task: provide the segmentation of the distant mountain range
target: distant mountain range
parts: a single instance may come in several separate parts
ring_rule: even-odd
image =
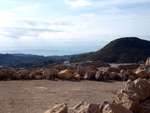
[[[77,62],[91,60],[97,61],[95,60],[101,60],[106,62],[121,63],[134,62],[145,61],[147,57],[150,57],[150,41],[140,39],[136,37],[126,37],[124,38],[120,38],[112,41],[101,49],[95,52],[78,56],[78,57],[72,59],[72,62]]]
[[[48,57],[38,55],[26,54],[18,53],[16,54],[0,54],[0,65],[1,65],[6,68],[8,67],[15,68],[26,68],[28,69],[40,67],[49,65],[61,63],[65,60],[69,60],[82,54],[71,55],[57,56],[46,56]]]

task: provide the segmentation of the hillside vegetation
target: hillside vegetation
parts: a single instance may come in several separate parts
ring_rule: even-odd
[[[136,37],[125,37],[127,38],[122,38],[112,41],[101,49],[95,52],[89,54],[85,54],[78,57],[72,59],[72,62],[86,61],[91,60],[95,61],[97,60],[101,60],[107,62],[119,63],[134,62],[145,61],[148,56],[149,58],[150,54],[150,41],[140,39]]]

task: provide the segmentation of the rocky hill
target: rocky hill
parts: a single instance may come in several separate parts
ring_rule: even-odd
[[[145,61],[148,56],[149,58],[150,54],[150,41],[140,39],[136,37],[125,37],[127,38],[123,38],[117,39],[112,41],[101,49],[95,52],[89,54],[85,54],[78,57],[72,59],[72,62],[86,61],[91,60],[95,61],[97,60],[101,60],[107,62],[124,63],[129,62],[127,63],[132,62]]]

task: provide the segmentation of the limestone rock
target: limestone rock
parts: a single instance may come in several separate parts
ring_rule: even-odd
[[[80,80],[81,80],[81,76],[79,74],[75,74],[74,77],[75,79]]]
[[[102,72],[103,71],[98,71],[95,75],[95,79],[98,80],[102,80],[103,79]]]
[[[145,66],[150,66],[150,57],[148,57],[146,61]]]
[[[65,79],[69,79],[73,78],[73,71],[69,69],[65,69],[67,70],[63,70],[58,73],[58,78]]]
[[[113,103],[111,104],[106,104],[103,109],[103,113],[133,113],[133,112],[120,105],[120,104]]]
[[[50,109],[43,113],[69,113],[67,112],[68,108],[66,104],[67,103],[63,103],[61,104],[55,105],[54,107]]]
[[[35,75],[35,79],[40,80],[38,79],[43,79],[43,76],[41,75]]]
[[[145,70],[143,70],[137,69],[136,72],[135,72],[137,77],[140,78],[144,78],[148,77],[148,72]]]
[[[74,107],[73,109],[73,113],[101,113],[99,108],[99,104],[95,104],[93,103],[89,104],[83,101],[81,102]]]
[[[112,72],[109,74],[109,78],[113,80],[117,77],[117,73],[116,72]]]
[[[119,91],[118,96],[117,94],[118,99],[118,103],[122,104],[123,106],[132,111],[134,112],[132,113],[149,113],[146,111],[150,110],[150,104],[148,105],[143,104],[143,102],[149,102],[150,98],[150,82],[147,80],[139,78],[140,79],[137,79],[133,81],[128,81],[124,89],[124,90]],[[141,110],[142,108],[142,112]]]
[[[131,80],[133,81],[137,78],[133,75],[129,75],[129,80]]]

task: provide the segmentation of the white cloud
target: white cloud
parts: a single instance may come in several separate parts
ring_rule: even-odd
[[[29,6],[21,6],[12,8],[12,11],[31,11],[38,8],[40,6],[36,4],[37,5]]]
[[[80,7],[91,6],[92,4],[92,2],[90,2],[87,0],[78,0],[74,1],[64,0],[66,4],[70,5],[71,8],[76,8]]]

